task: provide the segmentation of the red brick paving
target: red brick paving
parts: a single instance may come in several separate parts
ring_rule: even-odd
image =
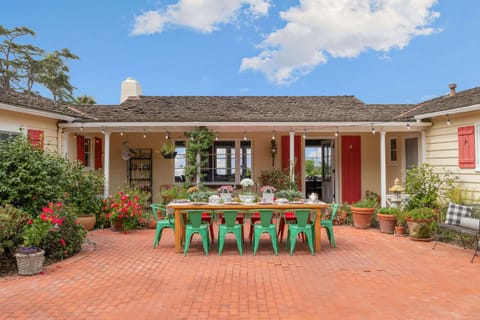
[[[173,232],[165,230],[158,248],[152,249],[154,230],[138,230],[125,235],[106,230],[98,230],[90,233],[90,240],[96,243],[95,248],[88,246],[81,253],[70,259],[46,267],[43,275],[28,277],[13,276],[0,278],[0,319],[288,319],[479,319],[480,256],[470,263],[472,251],[440,243],[435,250],[431,250],[433,243],[415,242],[408,239],[379,233],[376,229],[359,230],[346,226],[337,226],[335,230],[337,249],[329,247],[325,234],[322,234],[322,251],[311,257],[305,244],[299,242],[293,256],[288,255],[283,242],[278,256],[274,256],[271,245],[266,238],[261,242],[257,256],[253,256],[250,245],[245,241],[244,256],[239,256],[233,238],[227,241],[221,257],[215,247],[206,258],[201,247],[200,238],[195,238],[186,257],[174,253]]]

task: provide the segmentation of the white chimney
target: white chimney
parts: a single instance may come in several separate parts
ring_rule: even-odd
[[[124,102],[126,100],[130,97],[137,97],[141,95],[142,94],[142,90],[140,85],[138,81],[132,78],[129,77],[121,83],[121,99],[120,103]]]

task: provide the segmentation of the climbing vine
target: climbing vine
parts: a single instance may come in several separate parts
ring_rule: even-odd
[[[186,182],[192,184],[196,177],[196,184],[200,183],[201,176],[200,169],[208,163],[208,156],[215,138],[215,133],[204,126],[200,126],[195,128],[193,131],[184,133],[185,137],[187,137],[186,160],[185,172]]]

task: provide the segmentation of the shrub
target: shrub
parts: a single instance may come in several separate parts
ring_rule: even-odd
[[[32,216],[20,209],[15,208],[9,204],[4,207],[0,207],[0,255],[4,255],[7,257],[12,257],[16,247],[20,245],[22,242],[21,234],[24,226]]]

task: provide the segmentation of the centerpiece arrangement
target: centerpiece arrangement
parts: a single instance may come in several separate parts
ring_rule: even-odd
[[[275,202],[274,201],[275,196],[274,192],[277,190],[272,186],[266,185],[259,190],[262,192],[262,202],[271,203]]]
[[[240,200],[245,203],[251,203],[255,202],[256,198],[256,196],[253,192],[253,188],[254,184],[253,180],[250,178],[245,178],[240,181],[240,185],[241,185],[243,190],[241,194],[239,196]]]
[[[226,203],[232,202],[232,197],[233,187],[229,185],[225,185],[220,187],[216,190],[220,193],[219,194],[221,199]]]
[[[188,196],[191,201],[196,202],[207,202],[209,201],[209,197],[213,195],[217,195],[217,193],[209,190],[207,188],[200,186],[194,186],[187,189]]]

